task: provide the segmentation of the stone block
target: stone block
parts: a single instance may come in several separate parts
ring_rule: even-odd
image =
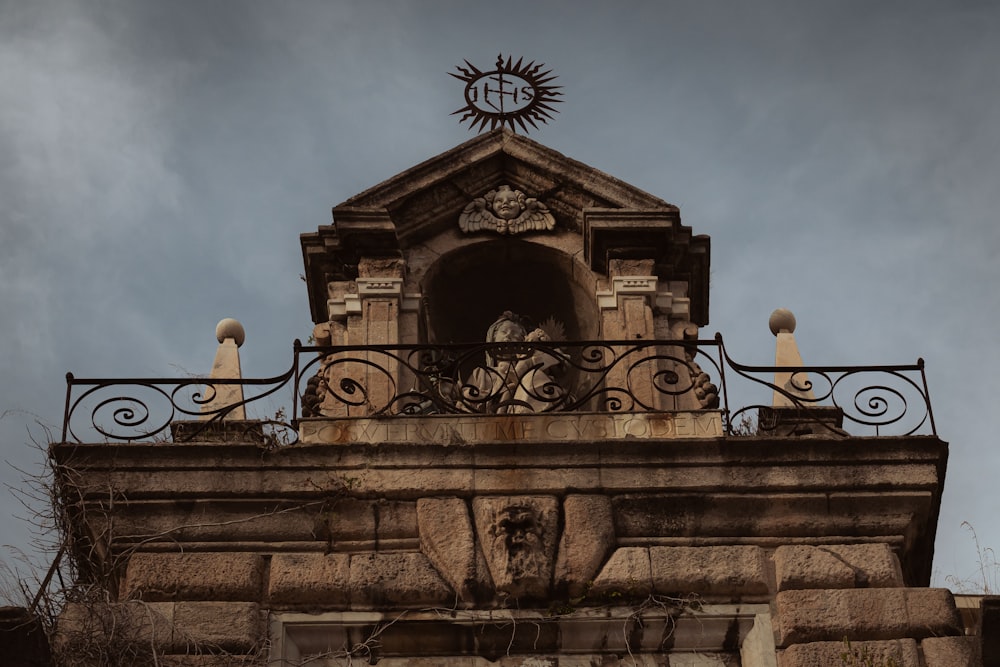
[[[333,554],[310,553],[306,554],[275,554],[271,560],[268,588],[268,599],[271,604],[302,606],[320,606],[331,609],[347,609],[349,602],[350,555],[337,553]]]
[[[374,507],[372,501],[350,498],[339,498],[325,517],[327,523],[329,535],[333,541],[374,541],[376,537],[376,524]]]
[[[614,600],[624,598],[641,598],[652,594],[652,584],[649,548],[637,547],[624,547],[616,550],[595,579],[590,594],[596,599]]]
[[[256,603],[238,602],[176,602],[174,608],[174,644],[177,652],[214,651],[218,650],[243,653],[251,653],[260,646],[264,638],[264,624],[259,607]]]
[[[710,546],[706,547],[653,547],[649,549],[652,584],[654,593],[667,595],[684,596],[694,593],[707,600],[739,600],[767,598],[769,593],[764,566],[765,562],[763,549],[755,546]]]
[[[916,641],[909,639],[883,641],[864,641],[847,643],[843,641],[827,641],[794,645],[777,654],[777,667],[837,667],[855,665],[886,665],[890,659],[895,660],[898,667],[921,667]],[[856,662],[849,662],[851,654]],[[865,658],[870,658],[871,662],[866,662]]]
[[[478,469],[475,474],[474,489],[477,494],[515,494],[530,489],[548,493],[561,493],[571,489],[586,489],[601,488],[601,473],[599,469],[526,468],[492,469]]]
[[[924,639],[919,645],[923,653],[925,667],[979,667],[984,664],[981,656],[979,637],[941,637]]]
[[[234,663],[214,662],[207,657],[201,661],[194,657],[187,663],[171,663],[160,660],[161,656],[227,651],[245,655],[257,652],[263,640],[263,624],[258,606],[254,603],[238,602],[157,602],[132,601],[124,603],[74,603],[67,605],[59,619],[53,647],[56,656],[89,657],[96,664],[185,664],[214,667]]]
[[[869,588],[898,587],[902,585],[902,575],[898,559],[887,544],[859,544],[818,546],[798,545],[780,547],[775,551],[774,560],[778,591],[815,588]]]
[[[775,550],[773,558],[778,591],[817,588],[833,589],[854,588],[856,584],[855,572],[853,568],[825,548],[805,545],[780,546]]]
[[[913,630],[908,636],[916,638],[960,635],[964,634],[964,627],[956,607],[953,595],[948,589],[932,589],[909,588],[903,589],[908,624]],[[894,589],[881,589],[882,593]],[[871,591],[876,595],[881,591]]]
[[[175,648],[173,627],[174,603],[132,601],[125,603],[70,603],[65,606],[58,619],[55,634],[52,641],[52,649],[57,661],[63,656],[93,656],[97,662],[115,659],[121,660],[122,656],[133,656],[137,659],[157,653],[172,652]]]
[[[478,554],[472,523],[465,499],[453,498],[426,498],[416,501],[416,512],[419,529],[421,550],[462,600],[468,601],[489,590],[492,585],[489,579],[488,568]]]
[[[132,555],[129,561],[122,594],[128,598],[138,598],[148,601],[197,600],[238,601],[255,601],[260,598],[263,568],[263,559],[255,554],[241,553],[145,553],[140,552]]]
[[[379,500],[373,504],[376,525],[375,526],[377,540],[384,540],[414,538],[418,533],[417,526],[416,503],[411,501],[399,501]]]
[[[362,256],[358,263],[358,275],[362,278],[394,278],[403,279],[405,272],[405,262],[403,259],[391,257],[366,257]]]
[[[313,508],[297,508],[276,512],[273,505],[253,504],[225,507],[211,501],[191,503],[179,503],[173,506],[164,507],[158,503],[152,506],[137,502],[115,515],[115,534],[119,540],[147,545],[154,542],[171,545],[174,549],[178,543],[216,541],[222,542],[247,541],[293,541],[325,538],[326,530],[319,513]]]
[[[374,544],[377,540],[416,539],[415,506],[413,502],[380,500],[376,501],[351,498],[339,498],[328,504],[315,503],[307,510],[284,513],[270,517],[266,524],[254,519],[255,531],[250,535],[236,527],[232,528],[233,534],[264,541],[299,541],[322,540],[332,544],[349,543]]]
[[[351,555],[349,588],[352,609],[369,609],[392,605],[403,607],[445,606],[454,602],[454,595],[425,555],[418,552],[397,552],[393,553],[371,553]]]
[[[564,499],[563,506],[564,527],[559,546],[554,576],[557,589],[564,587],[570,597],[577,597],[585,593],[606,558],[613,548],[615,539],[611,502],[607,496],[589,495],[569,495]]]
[[[776,628],[779,648],[801,643],[841,640],[846,637],[851,640],[874,640],[956,635],[961,634],[962,628],[951,593],[945,589],[895,589],[797,590],[779,592],[775,599],[777,614]]]
[[[870,588],[889,588],[903,586],[903,578],[899,558],[888,544],[878,543],[872,544],[838,545],[831,545],[824,547],[841,558],[859,573],[859,580]]]

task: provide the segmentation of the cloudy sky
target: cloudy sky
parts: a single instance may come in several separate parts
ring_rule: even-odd
[[[681,207],[683,223],[712,236],[712,313],[706,336],[722,331],[731,355],[747,364],[770,364],[775,351],[767,316],[779,305],[795,311],[799,346],[807,363],[894,364],[925,358],[938,431],[952,445],[934,569],[936,583],[976,577],[978,560],[968,521],[984,547],[1000,547],[996,405],[1000,397],[1000,257],[1000,6],[991,1],[670,2],[267,1],[0,0],[0,427],[3,483],[13,487],[42,464],[37,442],[60,425],[67,370],[81,377],[177,376],[208,371],[215,351],[214,324],[224,316],[238,317],[248,330],[242,356],[246,376],[275,376],[290,365],[292,341],[311,332],[298,235],[330,221],[329,207],[473,136],[449,114],[462,105],[462,84],[446,74],[465,59],[486,69],[500,52],[545,63],[558,74],[566,96],[558,118],[531,137]],[[0,542],[28,549],[29,532],[15,494],[0,490]]]

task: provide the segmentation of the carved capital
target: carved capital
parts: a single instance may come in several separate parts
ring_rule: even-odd
[[[596,293],[599,309],[604,310],[612,310],[617,309],[621,306],[620,299],[624,296],[642,296],[646,298],[651,308],[657,312],[685,319],[690,316],[690,299],[682,297],[674,297],[671,292],[658,290],[658,276],[617,276],[611,279],[609,289],[598,289]]]
[[[680,224],[679,211],[672,207],[657,209],[584,209],[584,256],[592,270],[613,277],[612,263],[616,260],[653,260],[653,274],[665,281],[687,282],[687,315],[682,315],[677,306],[671,306],[672,314],[689,319],[702,326],[708,322],[708,289],[710,242],[708,236],[692,235],[691,228]]]
[[[403,280],[399,278],[358,278],[355,282],[357,290],[332,296],[327,302],[330,321],[346,318],[350,315],[361,315],[363,302],[366,299],[392,299],[398,301],[401,312],[414,312],[418,310],[420,301],[420,294],[408,293],[403,292]]]

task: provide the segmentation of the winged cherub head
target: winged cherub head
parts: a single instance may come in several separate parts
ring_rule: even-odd
[[[507,185],[500,185],[491,198],[491,206],[497,217],[506,220],[512,220],[518,217],[524,208],[525,202],[525,197],[522,192],[513,190]]]

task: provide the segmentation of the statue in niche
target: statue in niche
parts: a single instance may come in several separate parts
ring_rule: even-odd
[[[532,346],[523,349],[495,348],[486,350],[486,365],[475,368],[463,390],[462,401],[474,411],[501,414],[519,414],[550,411],[568,399],[568,394],[555,378],[563,371],[563,360],[557,348],[537,347]],[[528,342],[546,342],[566,339],[562,325],[551,318],[540,326],[529,331],[524,319],[510,311],[505,311],[487,330],[486,343]]]
[[[558,505],[555,498],[524,496],[520,497],[480,497],[473,500],[473,511],[484,554],[497,591],[515,598],[528,597],[545,597],[551,580],[557,542]]]
[[[465,207],[459,218],[459,227],[466,233],[484,230],[494,230],[501,234],[515,234],[525,231],[545,231],[554,229],[555,219],[545,205],[534,198],[528,198],[521,190],[514,190],[508,185],[502,185],[489,192],[483,197],[476,198]]]

